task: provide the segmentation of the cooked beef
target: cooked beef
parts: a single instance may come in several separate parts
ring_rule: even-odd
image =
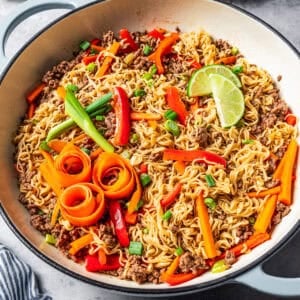
[[[154,270],[151,274],[148,275],[147,281],[152,283],[156,284],[160,283],[160,272],[158,270]]]
[[[248,239],[253,233],[253,229],[250,225],[246,225],[244,226],[239,226],[237,229],[236,233],[237,237],[241,238],[240,239],[240,241],[244,241]]]
[[[126,276],[127,278],[137,282],[138,283],[143,283],[147,281],[147,267],[142,264],[142,260],[140,257],[133,255],[131,255],[128,260],[129,260],[129,264],[130,266],[127,272]]]
[[[117,241],[114,235],[113,234],[112,228],[108,225],[100,224],[99,228],[98,235],[101,240],[103,240],[107,247],[111,249],[115,247],[117,243]]]
[[[223,51],[225,55],[230,55],[231,53],[232,46],[226,41],[221,39],[219,39],[215,41],[216,48],[220,51]]]
[[[39,231],[44,235],[49,232],[51,228],[50,227],[50,220],[48,215],[46,214],[41,215],[38,213],[31,216],[30,221],[32,226]]]
[[[142,70],[148,70],[152,64],[143,54],[143,52],[141,48],[137,50],[134,55],[135,55],[135,57],[132,63],[132,67],[135,69]]]
[[[144,40],[146,36],[146,31],[140,32],[142,31],[136,31],[131,33],[134,40],[137,44],[139,44],[144,41]]]
[[[167,55],[163,57],[163,64],[167,73],[177,74],[185,72],[189,71],[187,70],[189,69],[185,69],[181,59],[179,57],[175,57],[171,55]]]
[[[271,113],[277,116],[278,119],[282,121],[285,117],[288,112],[288,107],[286,103],[281,99],[277,99],[279,100],[275,101],[274,105],[271,110]]]
[[[237,261],[237,257],[236,259],[234,252],[229,250],[228,249],[225,253],[225,258],[224,256],[225,264],[230,267],[232,265]]]
[[[170,229],[172,232],[173,233],[178,233],[178,232],[180,228],[179,226],[175,225],[171,225]]]
[[[114,39],[114,35],[113,31],[109,30],[109,31],[103,34],[101,44],[103,47],[107,47],[111,45],[112,44]]]
[[[267,174],[269,175],[273,174],[277,166],[277,162],[278,160],[277,156],[271,155],[270,156],[267,161],[268,163]]]
[[[290,207],[283,204],[284,203],[278,202],[276,208],[275,212],[272,219],[272,225],[276,225],[281,222],[282,218],[287,215],[290,211]]]
[[[109,138],[114,135],[116,128],[116,116],[114,112],[109,112],[105,118],[106,131],[105,132],[104,136],[107,138]]]
[[[278,186],[280,184],[280,180],[278,179],[272,179],[270,180],[265,183],[265,187],[268,188],[272,188]]]
[[[210,138],[209,133],[207,129],[203,127],[199,127],[198,130],[198,134],[199,146],[202,148],[206,148],[209,144],[209,140]]]
[[[24,193],[20,193],[18,197],[18,199],[21,203],[25,205],[28,204],[28,200],[25,195]]]
[[[275,155],[281,159],[286,151],[287,147],[287,145],[284,145],[280,147],[275,154]]]
[[[207,269],[207,266],[205,261],[202,257],[198,256],[199,257],[193,257],[193,255],[189,252],[185,252],[181,257],[180,255],[179,264],[179,268],[181,272],[186,273],[190,272],[197,273],[197,271],[203,269]]]

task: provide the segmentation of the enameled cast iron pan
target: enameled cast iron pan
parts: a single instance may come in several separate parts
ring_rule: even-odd
[[[300,168],[298,167],[295,184],[294,201],[291,212],[276,228],[271,239],[241,258],[231,269],[219,274],[206,274],[179,286],[171,287],[164,284],[160,285],[146,284],[142,285],[101,274],[87,273],[84,268],[61,255],[56,248],[47,245],[40,249],[44,237],[30,225],[28,212],[18,201],[18,192],[16,176],[13,166],[13,148],[11,141],[20,119],[26,109],[24,96],[51,66],[61,61],[72,57],[72,52],[77,46],[79,41],[95,37],[110,29],[116,32],[122,27],[126,27],[130,30],[141,30],[161,27],[174,30],[177,25],[183,31],[199,30],[204,29],[215,37],[222,38],[237,46],[249,61],[267,69],[274,78],[282,74],[282,79],[279,85],[283,97],[296,115],[300,117],[299,93],[299,77],[300,71],[299,52],[283,37],[268,25],[245,12],[223,3],[209,0],[111,0],[105,1],[29,0],[21,5],[14,15],[8,17],[6,21],[0,28],[0,151],[0,195],[2,215],[12,230],[26,246],[42,259],[54,267],[73,277],[109,290],[146,297],[179,295],[209,289],[230,282],[243,283],[265,292],[280,295],[300,296],[300,278],[279,278],[265,274],[262,269],[262,262],[282,246],[298,230],[300,215]],[[71,9],[69,13],[57,20],[33,38],[12,59],[5,56],[5,44],[10,34],[17,25],[29,16],[38,12],[55,8]]]

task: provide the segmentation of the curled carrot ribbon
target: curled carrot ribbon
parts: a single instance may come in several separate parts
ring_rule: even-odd
[[[103,216],[105,209],[105,203],[103,191],[97,186],[93,184],[89,183],[79,183],[68,187],[62,192],[59,199],[61,211],[62,216],[67,220],[73,225],[80,226],[89,226],[94,224]]]
[[[59,155],[55,158],[54,165],[57,172],[59,182],[62,187],[67,187],[73,184],[83,182],[89,182],[91,178],[91,161],[89,156],[78,147],[71,143],[67,143],[63,148]]]
[[[136,210],[138,202],[140,199],[142,191],[140,184],[139,179],[135,171],[128,161],[117,154],[113,153],[103,152],[98,157],[94,165],[92,176],[93,183],[99,186],[104,192],[105,197],[112,200],[129,199],[128,208],[128,212],[132,213]]]

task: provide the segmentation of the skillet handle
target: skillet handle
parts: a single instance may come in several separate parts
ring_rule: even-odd
[[[255,289],[264,293],[270,294],[283,297],[300,296],[300,278],[286,278],[274,276],[268,274],[264,272],[262,263],[252,269],[240,275],[234,279],[235,283],[243,284],[250,287]]]
[[[91,0],[75,0],[71,1],[65,0],[47,0],[43,1],[37,0],[29,0],[25,2],[17,6],[17,7],[12,14],[6,16],[4,20],[1,22],[0,31],[0,69],[3,69],[9,60],[5,53],[5,46],[8,39],[10,35],[19,24],[26,19],[31,16],[39,12],[54,9],[67,9],[72,10],[84,5],[94,2]]]

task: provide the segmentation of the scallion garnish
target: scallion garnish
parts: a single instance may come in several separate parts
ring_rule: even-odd
[[[216,204],[216,203],[214,199],[209,197],[208,197],[204,199],[204,204],[205,202],[206,206],[213,210],[214,208],[215,210]]]
[[[140,89],[134,91],[134,96],[137,97],[141,97],[147,94],[146,93],[144,90]]]
[[[56,239],[53,235],[49,234],[46,234],[45,239],[45,241],[49,244],[55,245],[56,243]]]
[[[216,185],[215,182],[215,181],[211,174],[206,174],[205,177],[207,183],[209,187],[214,187]]]
[[[79,46],[81,50],[82,49],[84,51],[88,49],[90,47],[90,43],[87,41],[82,41]]]
[[[175,255],[179,256],[183,254],[184,251],[183,250],[181,247],[178,247],[175,251]]]
[[[238,74],[242,72],[243,72],[243,66],[239,65],[235,65],[232,69],[232,72],[236,74]]]
[[[165,122],[165,126],[166,130],[173,134],[174,136],[178,137],[180,134],[180,128],[176,122],[172,120],[168,120]]]
[[[164,115],[165,118],[170,120],[174,120],[173,121],[177,119],[178,115],[176,112],[170,109],[166,111]]]
[[[172,212],[169,210],[168,210],[163,214],[162,219],[168,221],[172,216]]]
[[[152,181],[151,177],[146,173],[142,173],[140,176],[140,181],[143,187],[145,187],[151,183]]]
[[[135,241],[130,241],[130,244],[128,250],[130,255],[137,255],[141,256],[143,251],[143,244],[141,242]]]
[[[143,50],[143,54],[146,56],[150,55],[151,51],[152,53],[152,48],[147,44],[146,44]]]
[[[243,141],[242,139],[242,144],[250,144],[254,143],[254,140],[250,139],[244,139]]]

